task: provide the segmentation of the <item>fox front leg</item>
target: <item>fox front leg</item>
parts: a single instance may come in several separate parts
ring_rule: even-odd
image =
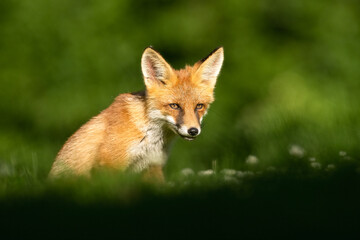
[[[143,171],[143,178],[146,182],[150,182],[163,183],[165,182],[165,180],[162,168],[164,167],[160,165],[150,165],[148,168]]]

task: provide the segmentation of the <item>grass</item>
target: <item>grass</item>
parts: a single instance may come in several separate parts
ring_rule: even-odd
[[[0,6],[0,239],[39,237],[54,238],[115,238],[162,237],[168,239],[217,238],[287,238],[336,237],[342,239],[359,234],[359,148],[360,136],[359,85],[360,72],[359,29],[360,18],[358,1],[307,0],[303,1],[216,1],[196,2],[188,0],[174,1],[133,1],[129,0],[85,1],[24,1],[2,0]],[[216,87],[216,99],[205,120],[201,135],[196,141],[189,142],[178,140],[174,146],[165,169],[167,184],[155,185],[143,183],[136,175],[97,171],[91,179],[65,179],[49,182],[47,175],[56,154],[67,138],[89,119],[107,107],[119,93],[136,91],[144,88],[140,67],[142,49],[149,45],[153,46],[177,69],[201,59],[217,46],[222,45],[225,50],[225,62]]]
[[[294,146],[289,149],[287,165],[264,166],[255,156],[251,156],[241,169],[219,169],[214,161],[212,169],[196,171],[188,168],[173,174],[164,185],[144,183],[138,175],[101,170],[94,172],[91,179],[77,178],[50,180],[45,177],[34,159],[32,165],[26,169],[4,164],[0,166],[0,190],[1,234],[10,238],[21,238],[26,236],[52,238],[116,237],[121,238],[206,238],[238,238],[276,237],[299,238],[309,236],[352,236],[359,233],[358,224],[360,209],[359,205],[360,195],[360,166],[357,160],[343,152],[333,159],[329,159],[329,164],[323,165],[314,159],[305,157],[300,146]]]

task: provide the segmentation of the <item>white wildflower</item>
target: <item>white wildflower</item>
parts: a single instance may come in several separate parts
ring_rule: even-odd
[[[305,151],[301,146],[297,145],[291,145],[289,149],[289,154],[296,157],[301,158],[305,155]]]
[[[230,176],[224,176],[224,181],[230,183],[239,183],[238,179],[234,178],[236,177]]]
[[[181,170],[181,174],[185,176],[191,176],[195,174],[193,170],[190,168],[185,168]]]
[[[310,166],[316,169],[320,169],[321,168],[321,164],[318,162],[313,162],[309,165],[312,165]]]
[[[309,160],[311,162],[315,162],[316,160],[316,158],[314,157],[310,157]]]
[[[232,169],[224,169],[219,173],[226,175],[231,176],[236,174],[236,170]]]
[[[200,176],[210,176],[215,174],[215,173],[212,169],[208,169],[208,170],[199,171],[198,174]]]
[[[252,176],[255,174],[251,171],[246,171],[244,172],[246,176]]]
[[[245,177],[252,176],[255,174],[251,171],[237,171],[236,176],[241,178]]]
[[[344,151],[339,151],[339,156],[344,157],[348,154]]]
[[[331,171],[335,169],[335,165],[334,164],[331,164],[327,165],[327,166],[325,170],[327,171]]]
[[[258,163],[258,159],[257,157],[253,155],[249,155],[246,159],[246,164],[253,165],[257,164]]]
[[[351,161],[353,158],[352,157],[348,155],[348,153],[344,151],[339,151],[339,155],[342,159],[343,160]]]
[[[237,171],[236,176],[241,178],[244,177],[245,177],[245,173],[241,171]]]

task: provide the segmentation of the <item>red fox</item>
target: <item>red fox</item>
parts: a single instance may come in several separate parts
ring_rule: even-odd
[[[164,179],[162,170],[167,158],[169,145],[176,135],[188,140],[193,140],[200,134],[201,130],[200,124],[214,98],[213,94],[216,81],[221,69],[224,57],[222,47],[216,49],[205,58],[199,61],[193,66],[188,66],[180,70],[174,70],[154,48],[149,47],[144,50],[141,61],[141,66],[146,88],[144,92],[120,94],[110,106],[85,124],[70,137],[59,152],[48,176],[53,177],[64,174],[85,175],[89,176],[92,168],[103,166],[121,170],[128,170],[136,172],[142,172],[146,177],[160,180]]]

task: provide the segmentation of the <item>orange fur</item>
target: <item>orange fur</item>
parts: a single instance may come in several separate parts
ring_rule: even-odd
[[[144,175],[143,176],[144,180],[148,181],[152,182],[151,181],[160,183],[164,182],[164,177],[163,173],[162,168],[161,166],[150,166],[144,171]]]
[[[149,175],[159,179],[163,179],[162,166],[166,163],[167,153],[167,147],[176,134],[188,139],[194,139],[186,131],[190,128],[196,128],[200,130],[200,123],[210,103],[214,101],[213,92],[216,79],[221,67],[223,54],[222,47],[210,55],[206,59],[197,63],[193,67],[187,66],[181,70],[173,70],[160,55],[149,47],[144,52],[142,59],[142,67],[146,88],[146,92],[120,94],[110,106],[85,124],[68,139],[58,154],[50,172],[50,176],[58,176],[64,174],[89,175],[92,168],[103,166],[122,170],[129,169],[135,171],[145,171]],[[169,106],[174,102],[181,108],[175,109]],[[204,106],[198,109],[199,104]]]

